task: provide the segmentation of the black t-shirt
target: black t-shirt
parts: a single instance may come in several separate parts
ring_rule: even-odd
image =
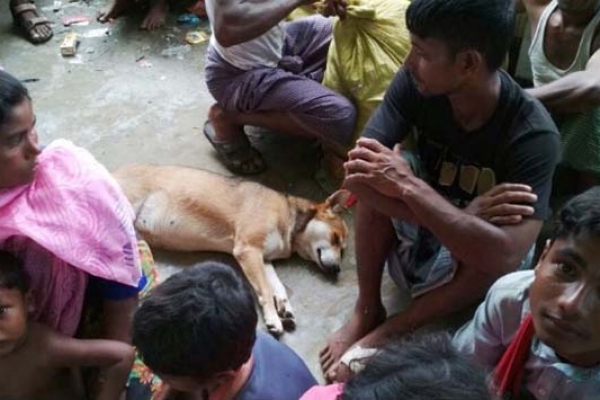
[[[416,87],[408,71],[402,68],[396,75],[387,91],[383,102],[373,115],[364,130],[363,137],[374,138],[390,148],[404,140],[414,127],[417,140],[417,154],[426,172],[425,180],[443,196],[457,206],[463,208],[474,198],[484,193],[497,184],[505,182],[528,184],[538,197],[534,217],[538,219],[546,219],[549,214],[549,202],[553,173],[559,158],[559,138],[558,131],[551,118],[541,103],[523,91],[507,73],[501,71],[501,89],[498,107],[488,122],[476,130],[467,132],[455,121],[450,103],[446,96],[423,96]]]

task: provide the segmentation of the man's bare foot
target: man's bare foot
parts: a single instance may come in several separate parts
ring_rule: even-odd
[[[140,26],[141,29],[148,30],[152,30],[159,27],[163,26],[168,12],[168,0],[157,0],[151,2],[151,7]]]
[[[120,16],[129,8],[134,4],[134,0],[112,0],[112,4],[100,12],[97,20],[102,23],[108,22],[112,19],[116,19]]]
[[[374,329],[385,321],[386,313],[382,305],[377,308],[372,310],[361,310],[357,307],[349,321],[332,335],[328,340],[326,345],[321,351],[319,355],[321,367],[325,379],[329,382],[337,380],[336,372],[338,369],[340,359],[347,350],[358,341]]]

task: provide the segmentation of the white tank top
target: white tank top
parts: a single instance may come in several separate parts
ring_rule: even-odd
[[[557,6],[557,0],[553,0],[545,9],[541,16],[529,49],[529,56],[531,64],[534,86],[537,87],[554,81],[571,73],[585,70],[587,64],[591,54],[591,47],[597,27],[600,22],[600,7],[596,12],[592,20],[584,30],[575,58],[571,65],[565,70],[559,68],[550,63],[545,55],[544,48],[544,40],[547,23],[550,16]]]
[[[281,59],[282,55],[285,38],[285,32],[283,21],[278,24],[262,35],[249,41],[228,47],[223,47],[218,43],[214,34],[210,37],[210,44],[213,46],[220,56],[232,65],[243,70],[248,70],[261,67],[276,67]],[[205,0],[206,8],[210,23],[213,30],[215,0]]]

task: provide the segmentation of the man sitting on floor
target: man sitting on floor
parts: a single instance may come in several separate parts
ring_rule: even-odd
[[[350,144],[356,117],[355,107],[347,99],[320,84],[323,77],[328,49],[332,34],[332,19],[317,15],[287,23],[282,22],[287,15],[299,6],[312,3],[316,0],[284,0],[275,2],[263,0],[248,2],[240,0],[206,0],[206,7],[213,31],[207,54],[205,74],[208,89],[218,102],[210,108],[204,133],[228,168],[236,173],[246,175],[259,173],[265,170],[265,164],[260,153],[250,145],[243,129],[245,125],[257,126],[286,135],[320,139],[333,148],[341,148]]]
[[[554,169],[558,159],[558,132],[549,115],[541,104],[522,90],[500,67],[509,47],[514,25],[514,10],[511,0],[413,0],[407,10],[406,19],[413,47],[406,61],[389,88],[382,104],[372,117],[345,165],[347,172],[345,186],[357,195],[359,201],[355,216],[355,228],[359,294],[351,320],[335,333],[321,353],[321,364],[327,379],[335,379],[340,358],[351,346],[379,346],[390,336],[402,334],[475,304],[497,278],[516,269],[530,251],[549,211],[548,203]],[[412,295],[413,300],[406,309],[388,319],[381,301],[380,285],[386,259],[393,280]],[[400,151],[399,145],[412,129],[417,133],[416,155],[412,157]]]

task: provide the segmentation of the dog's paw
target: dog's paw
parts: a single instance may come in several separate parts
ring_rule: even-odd
[[[282,321],[278,318],[271,320],[266,320],[265,323],[267,329],[270,334],[277,338],[279,338],[284,332]]]
[[[295,314],[289,301],[286,297],[274,296],[274,301],[276,306],[277,312],[282,321],[283,326],[286,331],[293,331],[296,327]]]
[[[282,323],[285,330],[286,331],[290,332],[295,330],[296,328],[296,322],[294,318],[289,318],[291,319],[282,319]]]
[[[289,301],[287,297],[274,296],[274,300],[276,308],[278,314],[281,319],[295,319],[295,314]]]

